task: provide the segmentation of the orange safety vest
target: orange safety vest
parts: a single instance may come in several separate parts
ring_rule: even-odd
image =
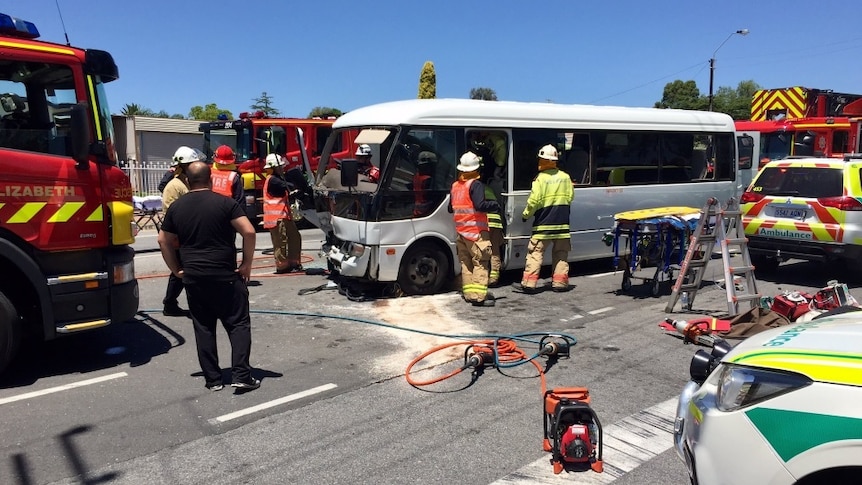
[[[288,198],[288,193],[281,197],[274,197],[269,194],[268,189],[269,181],[274,176],[268,176],[264,184],[263,191],[263,228],[270,229],[276,227],[279,220],[285,219],[290,217],[290,212]]]
[[[468,240],[475,241],[479,239],[479,236],[482,231],[489,231],[488,219],[487,214],[476,210],[470,197],[470,186],[475,179],[471,179],[466,181],[457,181],[453,183],[451,194],[451,203],[454,215],[455,228],[457,233]]]
[[[211,174],[212,186],[212,191],[221,195],[229,197],[233,197],[232,189],[233,183],[238,174],[234,171],[216,170],[212,170]]]
[[[425,193],[428,189],[424,186],[431,180],[431,176],[417,173],[413,178],[414,202],[414,216],[421,216],[426,215],[430,205],[429,197]]]

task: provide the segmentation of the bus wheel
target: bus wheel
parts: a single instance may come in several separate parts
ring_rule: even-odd
[[[4,294],[0,292],[0,372],[1,374],[14,357],[19,347],[21,338],[21,324],[16,309]]]
[[[434,245],[429,243],[418,243],[410,248],[404,255],[399,272],[398,283],[405,294],[410,295],[428,295],[437,293],[443,286],[448,276],[449,270],[448,259],[444,253]]]

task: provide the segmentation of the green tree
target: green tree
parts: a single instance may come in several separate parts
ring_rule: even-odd
[[[434,65],[432,61],[426,61],[423,66],[420,75],[419,81],[418,98],[421,99],[431,99],[436,98],[436,75]]]
[[[205,121],[217,121],[219,114],[225,114],[228,119],[233,119],[232,113],[228,110],[218,108],[215,103],[211,103],[204,106],[205,107],[197,106],[193,106],[190,110],[188,117],[190,119]]]
[[[686,81],[676,80],[665,85],[661,101],[656,102],[654,107],[659,108],[684,109],[702,109],[704,110],[708,108],[708,101],[705,97],[701,95],[694,80]]]
[[[280,111],[272,106],[272,97],[267,94],[264,90],[259,97],[254,99],[254,104],[249,107],[253,111],[262,111],[269,117],[277,117],[281,115]]]
[[[762,88],[752,80],[746,80],[739,83],[735,89],[728,87],[720,87],[714,97],[714,111],[727,113],[735,120],[743,120],[750,119],[751,109],[751,103],[755,92]]]
[[[479,87],[477,88],[472,88],[470,91],[470,99],[486,100],[493,101],[497,101],[498,99],[496,93],[493,89],[485,87]]]
[[[173,119],[185,119],[187,118],[183,115],[178,113],[176,114],[174,114],[170,115],[170,118]]]
[[[325,119],[331,117],[339,117],[343,114],[341,110],[335,108],[318,106],[312,109],[308,116],[309,118],[313,118],[317,117]]]
[[[135,103],[126,104],[121,111],[124,116],[155,116],[155,114],[152,110],[143,107]]]

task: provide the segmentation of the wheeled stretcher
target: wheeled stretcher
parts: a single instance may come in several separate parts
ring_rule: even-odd
[[[660,296],[662,289],[662,283],[675,281],[674,271],[679,271],[692,232],[696,227],[700,213],[699,209],[688,207],[662,207],[658,208],[633,210],[614,214],[615,221],[612,231],[605,238],[612,241],[614,268],[623,269],[622,291],[627,292],[632,288],[632,279],[639,279],[650,285],[650,293],[654,296]]]

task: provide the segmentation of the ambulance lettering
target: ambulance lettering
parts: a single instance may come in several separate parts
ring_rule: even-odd
[[[800,335],[803,331],[808,329],[817,328],[818,324],[815,322],[806,322],[788,329],[772,339],[763,344],[763,346],[771,347],[775,347],[784,345],[794,338]]]
[[[757,234],[764,236],[784,238],[788,239],[809,240],[813,240],[813,235],[810,233],[782,229],[768,228],[760,228]]]

